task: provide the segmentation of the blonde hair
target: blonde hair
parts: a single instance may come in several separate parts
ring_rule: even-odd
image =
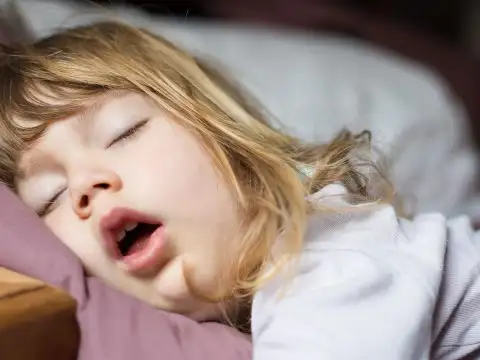
[[[14,190],[18,159],[24,149],[35,141],[51,123],[82,111],[88,100],[110,91],[125,90],[143,93],[172,115],[179,123],[193,133],[204,146],[238,202],[243,225],[236,259],[229,275],[235,283],[225,293],[209,296],[213,298],[250,295],[273,273],[265,271],[271,260],[271,250],[280,233],[284,240],[282,264],[294,258],[301,248],[308,214],[313,209],[305,197],[329,184],[339,182],[345,185],[356,202],[384,201],[390,199],[391,191],[372,191],[372,169],[378,174],[375,163],[358,155],[370,151],[370,137],[368,132],[355,136],[345,131],[328,144],[307,144],[270,126],[259,110],[236,86],[210,67],[164,39],[147,31],[116,22],[102,22],[64,31],[33,44],[7,50],[0,68],[0,116],[1,120],[0,179]],[[300,177],[298,169],[303,166],[312,166],[316,170],[311,177]],[[21,126],[16,119],[22,119]]]

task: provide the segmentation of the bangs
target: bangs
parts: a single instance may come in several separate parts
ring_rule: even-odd
[[[0,181],[16,193],[16,180],[19,174],[18,164],[22,154],[40,138],[51,123],[71,116],[81,112],[87,107],[87,103],[96,97],[108,91],[106,87],[49,79],[44,79],[40,76],[34,76],[41,73],[41,64],[33,58],[17,53],[12,48],[0,68],[0,130],[1,134],[0,145]]]
[[[63,82],[47,81],[24,76],[16,72],[14,68],[7,69],[3,68],[0,77],[0,113],[3,119],[2,123],[18,136],[18,141],[28,144],[36,140],[51,123],[71,116],[83,111],[90,100],[107,92],[106,88],[99,86],[95,86],[76,83],[70,84]],[[21,70],[26,71],[25,67]]]
[[[89,101],[111,90],[139,90],[140,81],[134,78],[136,72],[142,72],[141,68],[148,68],[138,60],[143,58],[147,48],[138,49],[131,55],[126,50],[130,43],[138,45],[139,40],[118,35],[117,27],[105,24],[95,27],[84,27],[55,34],[36,43],[19,47],[15,49],[6,49],[3,62],[0,66],[0,113],[3,125],[16,133],[21,141],[29,143],[39,137],[50,123],[66,118],[81,112]],[[142,74],[144,78],[151,79],[153,74]]]

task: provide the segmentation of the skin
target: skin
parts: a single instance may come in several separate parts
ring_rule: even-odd
[[[18,181],[19,195],[27,204],[40,213],[48,227],[81,259],[89,273],[102,279],[109,284],[159,308],[184,314],[198,320],[219,318],[219,305],[203,301],[194,296],[187,285],[184,272],[185,264],[192,271],[190,279],[195,288],[212,294],[218,288],[219,276],[233,255],[229,251],[237,233],[239,221],[233,197],[204,149],[191,134],[145,97],[135,93],[123,93],[100,98],[91,104],[86,112],[58,121],[50,126],[43,137],[22,156],[20,167],[24,174]],[[111,259],[105,250],[99,230],[100,220],[116,207],[126,207],[158,219],[164,225],[166,244],[161,266],[155,273],[141,276],[126,271],[121,262]],[[55,199],[44,214],[42,208],[56,195]]]

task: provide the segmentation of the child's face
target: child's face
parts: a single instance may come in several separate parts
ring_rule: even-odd
[[[232,241],[237,233],[238,221],[233,200],[228,188],[214,168],[206,152],[195,138],[147,99],[135,93],[123,93],[101,98],[86,113],[54,123],[36,145],[22,156],[20,165],[24,175],[18,182],[19,194],[29,206],[40,212],[45,203],[55,197],[44,216],[45,222],[62,241],[80,257],[89,272],[116,287],[156,306],[167,310],[184,313],[197,319],[215,316],[217,308],[195,299],[188,289],[183,271],[184,265],[191,269],[191,281],[195,288],[207,293],[215,291],[217,278],[231,258]],[[122,236],[122,230],[137,222],[154,223],[152,227],[143,226],[143,231],[134,231],[123,244],[123,256],[114,238]]]

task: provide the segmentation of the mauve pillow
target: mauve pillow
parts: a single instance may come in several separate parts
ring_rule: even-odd
[[[214,323],[197,323],[185,317],[161,311],[108,287],[95,278],[86,276],[80,262],[44,225],[40,219],[17,198],[10,190],[0,184],[0,266],[34,277],[64,290],[77,300],[77,317],[82,335],[78,360],[130,360],[134,359],[149,360],[246,360],[252,358],[250,342],[240,333],[226,326]]]

